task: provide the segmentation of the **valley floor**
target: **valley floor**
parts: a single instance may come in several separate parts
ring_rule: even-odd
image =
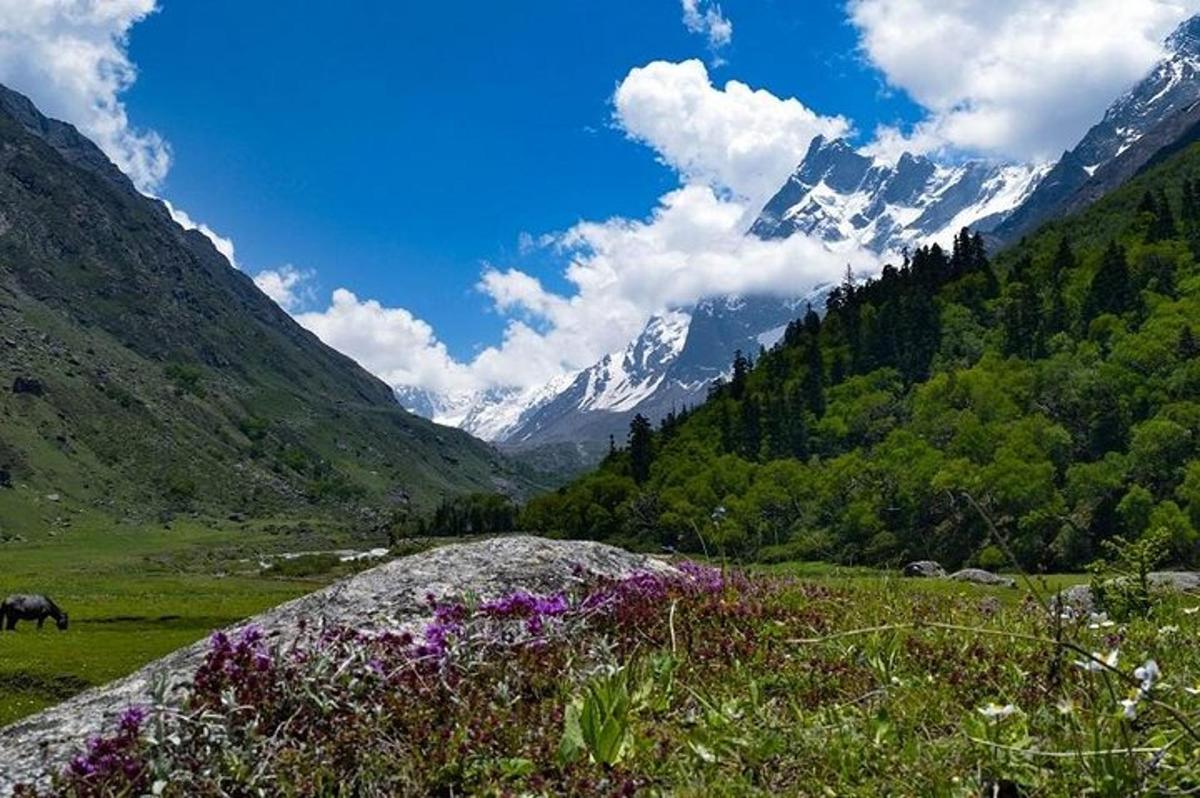
[[[366,550],[387,542],[351,540],[313,524],[290,522],[254,524],[177,520],[169,524],[117,524],[105,519],[84,516],[50,532],[33,533],[0,544],[0,597],[14,593],[46,593],[70,614],[69,630],[60,633],[49,620],[40,632],[33,623],[21,622],[15,632],[0,631],[0,727],[89,688],[128,674],[148,662],[258,612],[314,590],[364,564],[339,563],[336,558],[305,557],[287,561],[277,574],[262,571],[262,563],[281,553],[348,548]]]
[[[1061,797],[1193,794],[1200,781],[1200,607],[1195,596],[1167,593],[1123,616],[1049,612],[1048,593],[1079,577],[1056,577],[1018,588],[991,588],[802,563],[740,570],[680,562],[677,570],[649,567],[616,580],[594,578],[562,592],[537,596],[519,590],[484,602],[470,596],[428,600],[433,619],[416,633],[314,630],[281,649],[257,626],[213,641],[184,706],[169,717],[167,735],[142,713],[127,713],[113,733],[76,759],[46,795],[140,795],[159,783],[163,795],[674,795],[927,796],[1032,795]]]

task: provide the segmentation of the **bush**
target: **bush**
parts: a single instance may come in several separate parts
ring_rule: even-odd
[[[277,560],[264,570],[265,574],[276,577],[299,578],[323,575],[327,574],[339,566],[342,562],[337,555],[329,553],[315,553]]]
[[[999,547],[994,545],[988,545],[981,550],[976,558],[976,562],[979,568],[991,571],[998,571],[1010,565],[1007,557]]]

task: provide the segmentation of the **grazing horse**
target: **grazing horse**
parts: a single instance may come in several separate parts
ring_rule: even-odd
[[[66,630],[68,626],[68,614],[60,609],[50,598],[44,595],[18,595],[8,596],[0,605],[0,628],[14,631],[18,620],[36,621],[38,628],[42,628],[46,617],[53,618],[59,630]]]

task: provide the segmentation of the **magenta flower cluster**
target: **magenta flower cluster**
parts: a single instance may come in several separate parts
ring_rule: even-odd
[[[520,590],[472,607],[460,601],[440,602],[432,594],[425,598],[433,617],[419,633],[370,633],[344,628],[328,628],[314,635],[302,626],[299,641],[286,651],[272,650],[259,626],[249,626],[233,637],[220,631],[212,636],[206,658],[194,676],[187,712],[222,712],[231,694],[238,710],[225,716],[235,739],[237,727],[250,724],[266,735],[285,719],[301,729],[295,696],[308,692],[294,687],[325,679],[314,666],[318,662],[357,663],[357,673],[370,677],[353,688],[326,683],[325,692],[360,690],[356,697],[344,691],[348,708],[360,701],[380,703],[441,684],[453,690],[469,670],[468,662],[489,661],[503,651],[539,650],[552,641],[578,640],[591,625],[640,624],[676,598],[719,594],[731,585],[721,570],[683,562],[675,572],[641,572],[619,579],[590,580],[580,592],[540,595]],[[171,761],[185,772],[206,766],[194,753],[157,749],[140,735],[146,712],[131,708],[111,737],[90,741],[87,750],[72,761],[55,786],[58,794],[95,795],[145,791],[150,761]],[[310,732],[327,721],[314,716]]]
[[[76,785],[75,794],[82,796],[96,796],[105,794],[114,785],[126,787],[132,792],[142,792],[147,785],[148,771],[140,744],[141,728],[148,714],[142,707],[131,707],[120,716],[116,734],[106,737],[95,737],[89,740],[85,751],[72,758],[67,767],[66,776]]]

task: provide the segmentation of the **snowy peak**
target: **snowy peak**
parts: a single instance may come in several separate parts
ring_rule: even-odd
[[[1100,166],[1119,155],[1158,124],[1200,99],[1200,82],[1197,77],[1200,66],[1200,17],[1193,17],[1178,28],[1165,42],[1169,55],[1131,90],[1109,107],[1102,121],[1089,130],[1073,151],[1075,157],[1090,175]]]
[[[941,165],[927,157],[905,153],[893,164],[858,153],[845,139],[826,140],[820,136],[813,141],[803,161],[780,191],[768,202],[750,232],[764,239],[786,238],[797,233],[816,236],[829,243],[853,242],[879,253],[893,252],[930,240],[947,239],[965,225],[986,231],[1000,222],[1031,192],[1046,170],[1041,168],[971,161],[955,165]]]
[[[586,384],[584,396],[577,405],[580,410],[622,412],[632,409],[658,389],[670,365],[682,353],[692,315],[682,311],[674,311],[651,318],[641,334],[622,351],[608,355],[581,375]]]
[[[1145,140],[1153,141],[1161,136],[1155,132],[1170,126],[1172,120],[1184,113],[1200,99],[1200,15],[1181,24],[1165,41],[1166,55],[1146,76],[1108,108],[1102,120],[1092,127],[1072,150],[1066,152],[1034,192],[994,231],[1001,241],[1013,241],[1049,219],[1077,206],[1083,194],[1093,198],[1114,187],[1111,175],[1105,176],[1100,187],[1092,185],[1112,165]],[[1140,163],[1118,171],[1135,173]],[[1152,157],[1154,148],[1150,148],[1141,159]]]

